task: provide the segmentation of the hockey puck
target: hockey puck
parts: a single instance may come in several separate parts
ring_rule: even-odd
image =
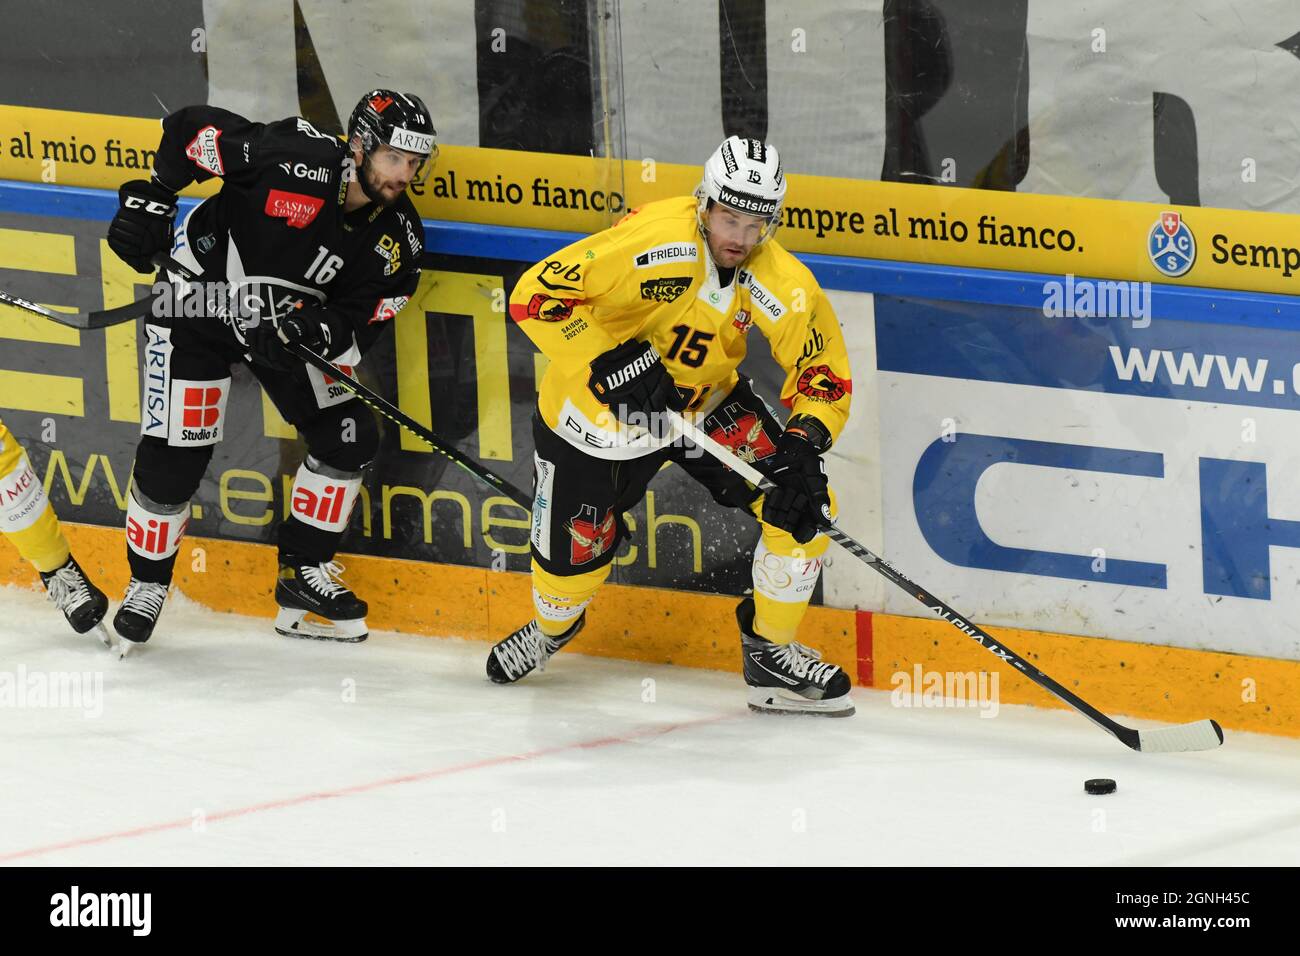
[[[1086,780],[1084,784],[1085,793],[1096,795],[1104,795],[1116,792],[1117,786],[1116,781],[1112,779],[1099,778]]]

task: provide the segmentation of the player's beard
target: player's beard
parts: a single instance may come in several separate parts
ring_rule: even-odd
[[[363,192],[370,201],[381,207],[390,207],[397,197],[390,199],[384,195],[377,178],[373,182],[371,176],[373,172],[368,156],[364,156],[358,176],[358,180]]]

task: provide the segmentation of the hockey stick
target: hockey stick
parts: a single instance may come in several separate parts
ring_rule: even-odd
[[[434,450],[489,486],[502,493],[525,510],[531,510],[532,497],[457,449],[442,442],[435,434],[367,387],[363,385],[323,357],[299,344],[285,346],[289,352],[317,369],[349,390],[368,406],[421,439]],[[162,269],[174,273],[187,281],[196,281],[198,277],[187,268],[169,257],[161,255],[154,260]]]
[[[885,561],[830,522],[823,522],[820,530],[839,545],[915,598],[942,620],[949,624],[1089,719],[1133,750],[1143,752],[1187,752],[1213,749],[1224,743],[1223,731],[1217,722],[1209,719],[1152,730],[1136,730],[1119,724],[1040,671],[926,590],[913,582]],[[762,490],[766,491],[775,487],[764,475],[676,412],[670,412],[671,419],[686,438]]]
[[[88,330],[98,329],[134,320],[146,315],[151,311],[153,300],[152,294],[132,303],[109,310],[94,311],[89,313],[64,313],[49,309],[25,299],[0,290],[0,304],[11,306],[75,329]]]
[[[8,305],[72,328],[87,330],[99,329],[137,319],[150,313],[154,299],[152,292],[140,300],[112,309],[82,313],[66,313],[52,310],[31,301],[0,290],[0,304]],[[159,256],[153,260],[159,266],[167,257]]]
[[[481,481],[503,494],[525,510],[531,511],[532,497],[454,447],[444,444],[429,430],[411,418],[380,396],[348,375],[321,356],[296,343],[287,347],[291,353],[313,366],[348,389],[369,407],[410,432],[430,446],[432,450],[442,455]]]

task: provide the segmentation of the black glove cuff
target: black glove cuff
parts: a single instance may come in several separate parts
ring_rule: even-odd
[[[150,182],[159,189],[171,194],[174,198],[184,187],[177,188],[170,185],[160,177],[156,170],[151,175]]]
[[[818,455],[822,454],[830,448],[832,440],[829,430],[821,421],[813,416],[804,414],[794,415],[787,423],[784,435],[794,435],[800,437],[810,443]]]

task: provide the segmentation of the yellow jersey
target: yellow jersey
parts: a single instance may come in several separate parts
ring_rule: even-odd
[[[649,341],[654,345],[677,386],[690,396],[686,414],[697,420],[707,416],[736,384],[749,333],[756,327],[769,341],[772,355],[786,373],[780,399],[793,415],[814,416],[834,441],[848,417],[852,386],[845,344],[833,307],[809,270],[773,239],[757,247],[724,288],[697,220],[697,202],[692,196],[652,202],[624,217],[617,225],[563,248],[523,273],[510,298],[510,314],[550,362],[539,388],[539,410],[547,425],[580,449],[603,459],[628,459],[652,453],[665,443],[642,428],[619,425],[588,388],[591,359],[627,340]]]

